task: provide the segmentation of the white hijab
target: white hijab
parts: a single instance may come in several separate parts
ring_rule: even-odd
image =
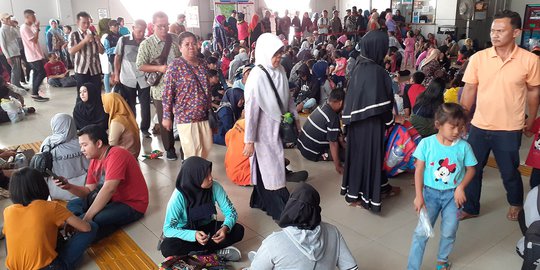
[[[272,67],[271,59],[278,50],[283,47],[283,43],[276,35],[269,33],[265,33],[260,36],[257,41],[257,45],[255,53],[255,65],[250,74],[245,85],[246,103],[249,102],[250,97],[254,97],[261,108],[269,117],[279,122],[283,113],[277,102],[275,94],[268,79],[266,74],[257,65],[262,65],[270,75],[282,102],[285,111],[289,109],[289,89],[285,69],[280,65],[276,68]]]

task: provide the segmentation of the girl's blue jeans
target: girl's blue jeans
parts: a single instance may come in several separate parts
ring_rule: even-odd
[[[437,259],[440,262],[447,262],[454,245],[459,222],[459,211],[454,200],[454,189],[440,190],[424,186],[423,193],[426,210],[432,226],[434,225],[440,212],[441,216],[441,228],[439,248]],[[417,270],[421,268],[425,248],[428,238],[423,234],[423,230],[419,221],[414,233],[409,256],[407,270]]]

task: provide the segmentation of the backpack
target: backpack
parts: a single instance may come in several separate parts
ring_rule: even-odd
[[[525,237],[524,248],[525,246],[524,252],[522,270],[532,270],[536,269],[540,264],[540,221],[538,220],[532,223],[527,229],[524,235]],[[540,214],[540,192],[538,197],[537,195],[537,209]]]
[[[56,146],[52,147],[50,145],[46,145],[47,148],[48,146],[48,150],[43,150],[42,152],[35,154],[32,158],[30,162],[29,167],[37,170],[45,177],[47,177],[52,176],[47,173],[47,169],[48,170],[52,171],[54,158],[51,152]]]
[[[415,169],[415,158],[412,156],[421,139],[421,138],[416,129],[412,126],[410,122],[405,122],[403,125],[397,124],[392,127],[388,132],[386,138],[386,149],[383,167],[386,172],[388,177],[394,177],[403,172],[410,171]],[[389,167],[388,162],[390,156],[393,148],[400,147],[402,148],[402,159],[397,164],[392,167]]]

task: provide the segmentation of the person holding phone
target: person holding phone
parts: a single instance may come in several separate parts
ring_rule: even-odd
[[[176,187],[168,203],[163,228],[164,239],[161,245],[161,251],[164,257],[184,255],[194,252],[216,252],[221,259],[229,261],[237,261],[241,259],[241,252],[231,245],[242,240],[244,235],[244,227],[236,222],[238,215],[232,203],[221,185],[212,178],[212,163],[200,157],[192,156],[184,161],[176,181]],[[216,203],[225,218],[223,222],[216,220]]]
[[[3,232],[6,237],[6,248],[8,252],[5,265],[9,269],[74,269],[82,257],[87,248],[95,238],[98,227],[96,223],[82,220],[71,213],[64,207],[53,201],[47,201],[49,194],[49,190],[43,177],[39,171],[26,167],[14,172],[11,179],[9,188],[13,204],[4,210],[4,225]],[[76,233],[62,246],[57,245],[58,229],[62,226],[66,227],[66,225],[75,228]]]

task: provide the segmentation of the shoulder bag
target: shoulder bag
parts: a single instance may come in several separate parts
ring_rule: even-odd
[[[217,114],[216,113],[213,109],[211,105],[207,112],[207,115],[210,127],[213,130],[217,130],[219,126]],[[181,56],[180,58],[186,65],[190,72],[194,77],[197,82],[197,83],[202,90],[205,91],[205,89],[202,84],[198,78],[198,77],[194,71],[188,63]],[[206,91],[207,99],[207,100],[211,99],[208,96],[209,91]]]
[[[101,167],[99,175],[100,179],[97,179],[97,187],[89,193],[88,193],[86,197],[82,198],[82,209],[84,213],[86,213],[95,200],[98,194],[104,183],[105,179],[105,170]],[[109,146],[105,154],[104,160],[107,157],[110,151],[113,146]],[[101,182],[101,179],[103,179],[103,182]],[[103,166],[103,164],[100,165]]]
[[[259,64],[258,67],[263,70],[267,77],[269,81],[275,95],[282,114],[282,120],[280,123],[280,136],[282,140],[283,144],[287,145],[296,144],[298,136],[298,132],[295,121],[294,116],[284,108],[284,106],[277,91],[276,87],[269,73],[263,66]]]
[[[164,47],[159,57],[153,60],[148,64],[153,65],[165,65],[167,62],[167,58],[169,54],[171,48],[172,42],[172,38],[170,34],[168,34],[165,43]],[[145,74],[146,82],[151,86],[157,86],[160,82],[163,75],[163,73],[159,72],[151,72]]]

